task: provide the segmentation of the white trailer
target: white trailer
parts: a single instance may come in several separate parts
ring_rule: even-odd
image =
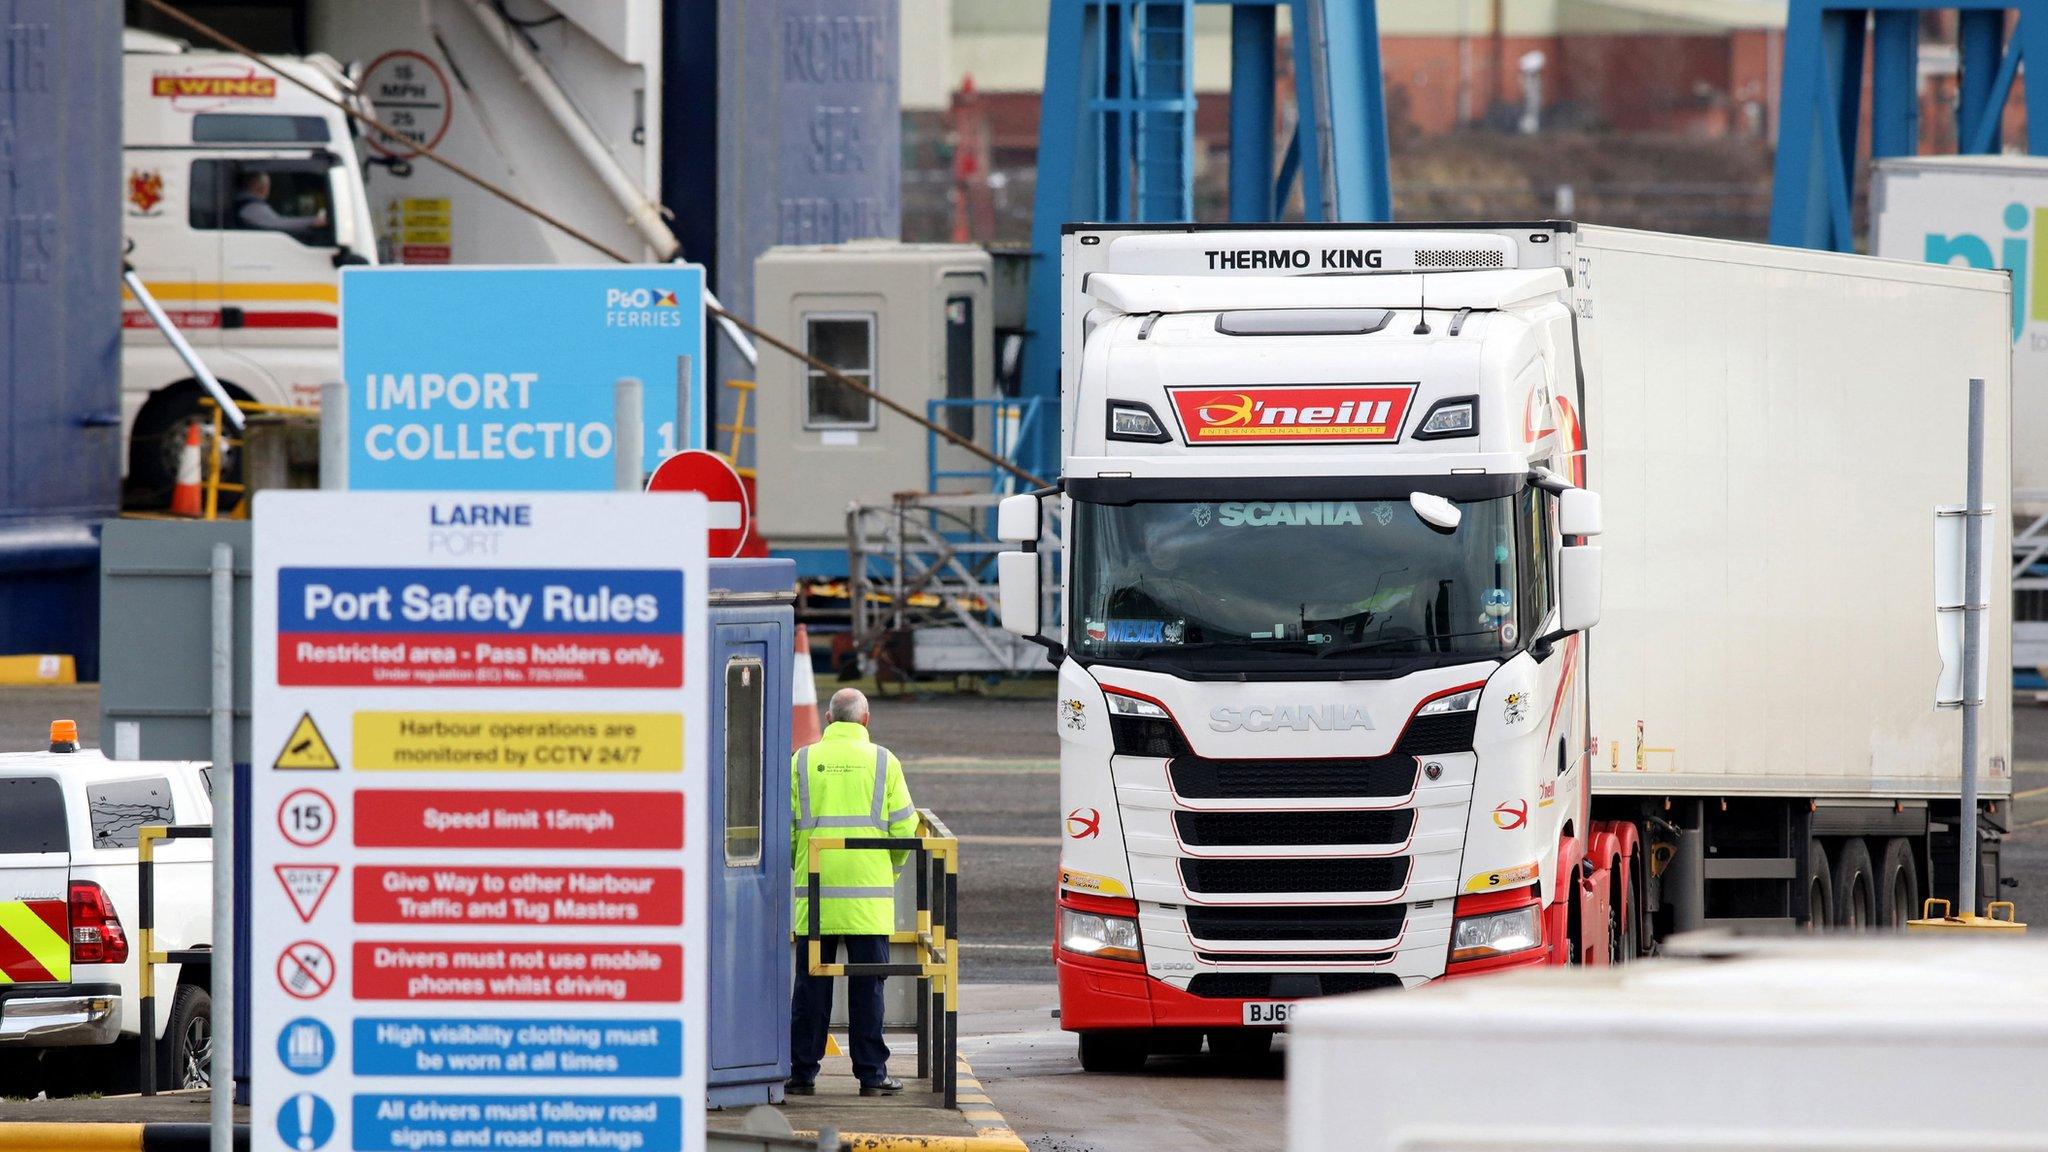
[[[1041,499],[1067,516],[1062,607],[1040,622],[1036,563],[1005,562],[1005,623],[1046,643],[1060,669],[1062,759],[1061,1012],[1091,1067],[1130,1066],[1160,1032],[1201,1028],[1222,1049],[1286,1019],[1288,1000],[1532,965],[1629,960],[1669,932],[1711,924],[1895,924],[1918,913],[1920,893],[1953,893],[1961,776],[1959,715],[1936,707],[1935,508],[1964,498],[1967,380],[1987,381],[1987,500],[2007,507],[2008,286],[2003,274],[1552,222],[1501,225],[1232,228],[1072,226],[1065,247],[1063,476],[1058,496],[1014,497],[1005,538],[1031,540]],[[1996,895],[1998,831],[2010,786],[2010,687],[1991,682],[1980,734],[1986,894]],[[2008,576],[1987,571],[1992,668],[2006,655]],[[1991,553],[2009,542],[1994,516]]]
[[[2007,271],[2012,278],[2011,327],[2013,378],[2011,403],[2013,491],[2016,526],[2012,669],[2023,688],[2048,688],[2048,566],[2041,563],[2048,554],[2048,282],[2048,258],[2040,249],[2048,234],[2048,157],[1990,155],[1891,158],[1874,165],[1871,198],[1873,254],[1888,258]]]
[[[1867,939],[1768,943],[1680,940],[1688,955],[1615,970],[1529,973],[1435,989],[1411,997],[1353,997],[1303,1008],[1289,1033],[1287,1148],[1294,1152],[1569,1152],[1599,1148],[1688,1152],[1755,1150],[1942,1152],[2041,1148],[2048,1125],[2048,1094],[2026,1089],[2021,1078],[2048,1040],[2048,956],[2041,945],[2002,940]],[[1476,1068],[1508,1080],[1574,1077],[1571,1090],[1509,1089],[1484,1102],[1446,1087],[1473,1084]],[[1359,1091],[1359,1070],[1370,1068],[1371,1091]]]

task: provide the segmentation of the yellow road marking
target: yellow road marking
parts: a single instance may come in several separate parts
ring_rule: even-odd
[[[2048,794],[2048,786],[2020,791],[2012,794],[2010,799],[2014,801],[2031,798]]]

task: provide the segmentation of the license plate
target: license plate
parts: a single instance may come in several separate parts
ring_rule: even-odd
[[[1247,1026],[1265,1026],[1286,1025],[1289,1021],[1293,1002],[1283,1001],[1254,1001],[1243,1004],[1242,1023]]]

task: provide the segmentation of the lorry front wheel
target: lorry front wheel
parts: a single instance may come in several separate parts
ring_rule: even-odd
[[[138,414],[130,434],[125,503],[132,508],[152,510],[168,506],[175,484],[179,460],[185,444],[186,426],[191,420],[202,420],[202,430],[211,425],[201,399],[205,394],[196,383],[189,382],[168,387],[152,395]],[[224,444],[222,454],[222,480],[236,484],[240,479],[240,460],[238,448]],[[207,449],[202,438],[202,476]],[[242,399],[239,389],[231,389],[231,393]]]
[[[1079,1059],[1084,1070],[1093,1073],[1125,1074],[1140,1071],[1149,1055],[1149,1034],[1143,1031],[1088,1031],[1079,1033]]]
[[[159,1087],[163,1089],[205,1088],[210,1085],[211,1034],[211,1001],[207,989],[184,983],[177,988],[164,1036],[161,1042],[158,1063]]]
[[[1834,862],[1834,922],[1836,926],[1849,931],[1868,931],[1875,922],[1875,872],[1867,846],[1861,837],[1849,837],[1843,841]]]
[[[1919,916],[1921,911],[1918,878],[1911,842],[1902,836],[1886,840],[1874,887],[1876,899],[1876,924],[1886,930],[1904,931],[1907,922]]]

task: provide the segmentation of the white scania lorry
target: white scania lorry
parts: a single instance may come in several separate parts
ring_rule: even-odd
[[[1058,668],[1064,826],[1056,953],[1062,1016],[1090,1070],[1133,1069],[1153,1051],[1259,1052],[1300,999],[1543,964],[1623,962],[1672,931],[1710,925],[1891,925],[1919,914],[1920,894],[1953,895],[1961,775],[1959,713],[1936,708],[1935,507],[1964,499],[1967,379],[1988,381],[1986,499],[2008,507],[2009,287],[2003,274],[1547,222],[1494,225],[1070,226],[1063,247],[1062,478],[1054,490],[1009,498],[1002,510],[1004,625],[1045,645]],[[2010,794],[2010,685],[1992,677],[1983,716],[1979,790],[1987,898],[1997,896],[1997,840]],[[2006,668],[2010,596],[2005,565],[1986,565],[1990,668]],[[1062,525],[1059,565],[1034,554],[1043,523]],[[1986,554],[2006,554],[2010,525],[1992,515]]]

